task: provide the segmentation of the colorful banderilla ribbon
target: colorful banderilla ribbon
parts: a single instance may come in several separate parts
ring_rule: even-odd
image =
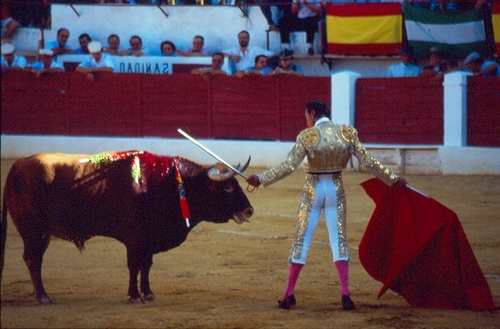
[[[175,170],[176,179],[178,184],[179,197],[182,216],[186,221],[186,226],[190,228],[190,224],[189,220],[191,216],[184,188],[182,177],[180,173],[179,166],[178,168],[179,159],[177,156],[174,160]]]

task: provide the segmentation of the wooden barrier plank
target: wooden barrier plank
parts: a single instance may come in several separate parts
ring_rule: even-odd
[[[321,100],[329,104],[331,103],[330,77],[308,77],[284,76],[280,78],[280,102],[279,107],[280,111],[279,115],[280,121],[280,135],[279,139],[283,141],[295,141],[297,136],[300,131],[306,128],[306,124],[304,114],[306,104],[313,100]]]
[[[217,79],[213,79],[211,84],[212,104],[211,112],[212,118],[212,137],[217,138],[252,139],[265,140],[274,140],[279,138],[279,123],[278,119],[279,95],[279,80],[273,77],[256,77],[238,78],[234,76],[222,76]]]
[[[210,83],[203,80],[201,76],[187,75],[172,75],[166,76],[162,75],[154,76],[143,74],[141,77],[141,121],[143,134],[147,136],[154,136],[176,138],[181,137],[177,131],[180,128],[198,138],[211,138],[210,117]]]
[[[412,144],[443,144],[444,140],[443,93],[443,87],[431,84],[428,78],[419,77],[415,78],[361,78],[356,81],[356,104],[355,125],[358,130],[360,139],[365,143]]]
[[[140,109],[139,79],[137,74],[117,74],[104,72],[96,74],[95,82],[87,79],[86,75],[78,72],[68,73],[70,84],[69,92],[70,92],[69,104],[70,114],[70,135],[118,136],[141,136]]]
[[[500,78],[496,77],[483,77],[469,76],[467,83],[468,88],[467,109],[467,145],[472,146],[487,146],[500,147],[500,134],[499,130],[500,124]]]
[[[2,99],[1,103],[2,113],[1,128],[2,126],[2,133],[10,134],[50,134],[61,135],[68,134],[67,109],[66,103],[67,93],[67,76],[63,73],[56,73],[44,75],[37,78],[31,71],[10,71],[2,73]]]

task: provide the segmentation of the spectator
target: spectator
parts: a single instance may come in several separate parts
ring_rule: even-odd
[[[252,66],[247,68],[247,70],[241,71],[236,72],[236,76],[240,78],[248,76],[263,76],[268,74],[273,71],[271,70],[273,69],[268,66],[269,61],[268,57],[264,55],[259,55],[255,57],[255,65]]]
[[[74,54],[89,54],[88,44],[89,46],[89,44],[92,40],[90,36],[86,33],[84,33],[80,35],[78,39],[80,46],[81,47],[74,50]]]
[[[457,71],[460,70],[458,63],[455,59],[449,59],[451,60],[447,60],[443,63],[443,67],[444,73],[448,73],[453,71]]]
[[[273,18],[272,10],[271,9],[271,5],[277,5],[278,11],[281,16],[290,16],[286,13],[290,11],[290,7],[291,0],[282,0],[284,1],[276,0],[257,0],[256,3],[260,4],[260,8],[269,26],[268,31],[280,32],[278,26],[280,17],[276,17],[276,22]]]
[[[22,56],[15,55],[15,47],[11,44],[6,43],[1,46],[1,64],[2,72],[13,70],[21,70],[25,68],[27,63],[26,58]]]
[[[429,53],[429,65],[423,67],[422,72],[421,70],[421,75],[430,76],[434,76],[445,71],[445,69],[443,61],[443,51],[438,47],[431,47]]]
[[[303,76],[302,67],[299,65],[293,64],[293,51],[286,49],[279,54],[280,59],[280,63],[271,74],[274,75],[290,75]]]
[[[290,33],[293,31],[306,31],[306,44],[308,55],[314,55],[313,45],[315,33],[318,31],[318,24],[321,18],[323,0],[294,0],[290,13],[282,18],[280,22],[281,41],[283,49],[287,49],[291,50],[290,37]]]
[[[86,73],[89,80],[94,81],[96,72],[112,72],[114,69],[114,64],[111,55],[102,52],[102,47],[101,43],[97,41],[94,41],[89,44],[89,51],[91,55],[90,57],[79,64],[75,71],[78,72]]]
[[[103,53],[104,52],[111,55],[121,55],[123,50],[120,46],[120,40],[119,36],[115,34],[111,34],[108,38],[108,48],[103,49]]]
[[[244,30],[238,33],[238,38],[239,46],[224,50],[222,53],[232,61],[235,63],[236,72],[237,71],[247,70],[246,69],[254,64],[255,57],[260,54],[268,56],[275,56],[272,52],[264,48],[256,46],[249,46],[250,38],[249,32]]]
[[[421,71],[420,67],[414,63],[414,56],[413,49],[409,47],[405,47],[400,51],[401,61],[402,62],[389,66],[386,77],[406,77],[419,76]]]
[[[166,40],[167,41],[162,42],[160,46],[160,49],[163,56],[169,56],[176,57],[177,55],[177,49],[174,43],[170,41]]]
[[[468,70],[472,71],[474,76],[500,76],[500,67],[498,63],[492,60],[486,60],[480,56],[478,52],[473,52],[466,57],[465,61],[464,59],[464,64]]]
[[[2,0],[1,5],[1,15],[2,27],[1,25],[2,30],[5,29],[5,33],[2,37],[1,44],[4,44],[9,42],[9,40],[13,35],[16,31],[19,26],[19,23],[14,19],[9,10],[10,0]]]
[[[40,61],[36,62],[31,65],[32,72],[35,73],[36,77],[40,77],[40,76],[48,73],[63,72],[65,71],[64,67],[58,63],[54,61],[53,52],[51,49],[39,49],[39,57]]]
[[[60,28],[57,32],[57,40],[55,41],[48,42],[46,46],[47,48],[52,49],[53,53],[55,56],[63,54],[73,54],[74,52],[72,48],[68,45],[67,44],[69,37],[70,34],[68,29],[64,28]]]
[[[123,51],[123,55],[144,56],[148,55],[148,53],[149,53],[147,49],[143,48],[143,44],[142,40],[139,36],[135,35],[130,38],[129,42],[131,47],[127,50]]]
[[[198,35],[193,38],[192,47],[177,51],[178,55],[183,56],[210,56],[210,51],[206,48],[202,47],[204,46],[204,39],[202,36]]]
[[[208,67],[204,67],[192,70],[191,73],[197,75],[201,75],[206,80],[210,80],[213,76],[214,75],[224,75],[228,74],[223,70],[222,71],[222,67],[224,63],[224,54],[220,53],[221,52],[217,52],[212,55],[212,65]]]
[[[433,76],[431,74],[430,82],[431,84],[440,85],[444,80],[444,74],[459,70],[458,62],[453,59],[451,59],[446,61],[441,65],[442,67],[442,71]]]

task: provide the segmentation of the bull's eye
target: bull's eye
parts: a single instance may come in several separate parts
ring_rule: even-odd
[[[224,191],[227,193],[232,193],[234,189],[234,187],[230,185],[228,185],[224,187]]]

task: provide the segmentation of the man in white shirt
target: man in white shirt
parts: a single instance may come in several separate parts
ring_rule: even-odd
[[[414,63],[414,54],[412,48],[406,47],[400,51],[401,57],[401,62],[390,66],[388,69],[386,76],[389,77],[406,77],[419,76],[421,72],[421,67]]]
[[[67,44],[69,37],[70,34],[68,29],[64,28],[60,28],[57,32],[57,40],[49,42],[46,44],[46,48],[51,49],[52,49],[53,53],[55,56],[65,54],[73,54],[74,50]]]
[[[64,67],[58,63],[54,61],[53,50],[45,48],[39,50],[39,57],[40,61],[36,62],[31,65],[32,72],[35,73],[35,76],[38,77],[48,73],[65,72]]]
[[[2,71],[15,70],[21,70],[25,68],[27,63],[26,58],[23,56],[15,55],[15,47],[11,44],[6,43],[1,46],[1,65]]]
[[[243,30],[238,34],[238,38],[239,46],[235,47],[222,51],[225,56],[229,58],[229,60],[235,63],[236,71],[241,71],[245,70],[249,67],[254,65],[255,57],[259,55],[274,56],[274,53],[264,48],[256,46],[249,46],[250,37],[249,32]]]
[[[95,78],[95,72],[113,72],[114,68],[114,64],[111,55],[102,52],[102,46],[100,42],[96,41],[92,41],[88,46],[91,56],[79,64],[75,71],[79,72],[86,73],[89,80],[93,81]]]

